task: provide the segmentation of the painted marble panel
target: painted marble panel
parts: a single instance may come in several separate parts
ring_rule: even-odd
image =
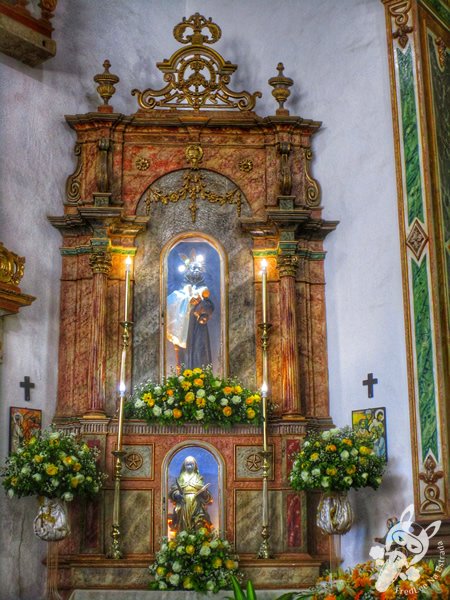
[[[397,47],[396,54],[400,86],[402,135],[405,165],[405,174],[408,218],[408,223],[410,226],[416,217],[424,223],[424,216],[422,194],[422,186],[420,164],[419,135],[418,128],[418,118],[415,94],[412,53],[411,46],[404,52]]]
[[[248,445],[244,446],[237,445],[235,448],[236,455],[235,472],[236,479],[242,479],[246,480],[251,479],[257,479],[261,480],[263,461],[261,454],[263,447],[261,446]],[[269,459],[269,478],[273,480],[273,446],[268,447],[271,456]]]
[[[153,478],[153,445],[127,445],[122,448],[126,453],[124,460],[122,471],[122,478],[132,479]]]
[[[174,237],[193,230],[191,215],[185,202],[152,205],[148,230],[137,238],[138,251],[135,262],[134,320],[136,324],[133,334],[133,385],[150,377],[157,381],[162,371],[160,351],[161,336],[160,325],[160,254],[162,247]],[[255,386],[255,332],[253,308],[253,264],[251,250],[251,239],[242,233],[235,205],[221,206],[200,201],[194,231],[209,235],[223,246],[228,259],[228,333],[229,373],[237,377],[248,387]],[[208,174],[207,184],[209,189],[220,194],[235,185],[218,174]],[[177,188],[179,175],[172,173],[157,182],[157,187],[164,192]],[[250,209],[244,198],[241,215],[250,217]],[[145,214],[145,200],[141,199],[138,214]]]
[[[433,108],[433,120],[437,151],[440,194],[436,195],[439,202],[438,213],[436,217],[436,222],[439,229],[439,235],[442,241],[442,246],[441,250],[445,267],[445,274],[443,284],[446,291],[443,296],[446,300],[447,317],[450,322],[450,109],[450,49],[446,48],[442,69],[439,64],[436,52],[435,38],[429,32],[428,39]]]
[[[235,502],[236,510],[236,539],[235,543],[237,552],[247,554],[257,554],[262,540],[259,534],[261,529],[262,507],[262,496],[260,490],[236,490]],[[284,525],[283,492],[279,490],[269,490],[270,537],[269,544],[272,552],[277,553],[283,552],[284,548]]]
[[[123,490],[121,493],[121,516],[122,548],[125,555],[132,554],[150,553],[152,549],[151,537],[153,529],[152,500],[152,491],[141,491]],[[111,529],[113,505],[113,491],[108,489],[105,493],[105,548],[108,549],[111,543]]]
[[[436,404],[436,397],[433,367],[434,362],[433,355],[433,344],[428,283],[428,263],[426,255],[420,265],[411,259],[413,294],[416,361],[419,400],[418,404],[422,447],[422,459],[424,460],[430,448],[439,461]]]

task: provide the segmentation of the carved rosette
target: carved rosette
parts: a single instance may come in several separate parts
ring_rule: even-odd
[[[111,269],[112,263],[112,259],[111,252],[107,250],[95,250],[90,256],[89,260],[92,271],[95,274],[102,274],[109,275]]]

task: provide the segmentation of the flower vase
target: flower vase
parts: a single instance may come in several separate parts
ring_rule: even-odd
[[[58,498],[54,498],[40,497],[38,514],[35,518],[33,527],[35,535],[41,539],[48,542],[59,541],[63,539],[69,535],[70,531],[66,506],[64,501]]]
[[[341,535],[347,533],[350,529],[353,523],[353,512],[346,492],[330,492],[323,493],[318,506],[316,523],[323,533],[331,535]]]

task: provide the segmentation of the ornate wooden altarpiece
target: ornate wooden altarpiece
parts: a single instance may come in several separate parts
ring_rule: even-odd
[[[197,445],[212,449],[223,465],[223,529],[258,587],[296,587],[311,584],[327,554],[327,541],[314,527],[315,498],[308,499],[290,490],[287,478],[292,459],[308,427],[330,424],[328,394],[323,240],[337,223],[323,220],[319,186],[311,174],[311,139],[321,123],[290,115],[284,105],[293,81],[283,75],[283,65],[269,82],[279,106],[273,116],[260,117],[252,110],[260,93],[235,92],[228,86],[235,67],[209,46],[221,36],[220,27],[196,14],[175,27],[174,36],[183,46],[157,67],[164,73],[164,88],[157,90],[133,91],[140,109],[130,116],[114,112],[109,102],[118,79],[104,62],[105,72],[95,77],[104,104],[95,112],[65,117],[76,136],[77,167],[67,181],[64,216],[49,218],[62,235],[61,319],[58,402],[55,422],[80,433],[101,451],[102,461],[110,476],[101,500],[89,505],[72,504],[72,533],[60,549],[60,588],[147,587],[147,567],[167,530],[163,515],[165,460],[174,447]],[[261,348],[257,324],[261,322],[261,260],[268,261],[269,367],[270,395],[276,406],[269,425],[269,443],[272,453],[269,489],[271,524],[270,546],[274,559],[257,559],[261,514],[261,470],[253,459],[261,449],[261,429],[255,425],[235,426],[230,431],[212,427],[206,430],[195,424],[172,428],[131,421],[125,422],[124,445],[130,459],[124,463],[121,498],[124,559],[107,559],[111,528],[113,456],[118,427],[116,411],[124,295],[124,255],[135,255],[134,272],[133,338],[127,368],[128,388],[147,375],[157,379],[164,371],[162,290],[163,266],[161,258],[172,241],[195,236],[214,242],[224,255],[225,273],[223,368],[250,386],[261,386]]]

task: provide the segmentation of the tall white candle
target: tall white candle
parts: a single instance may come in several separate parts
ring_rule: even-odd
[[[130,292],[130,287],[131,265],[132,260],[130,256],[127,256],[125,263],[125,295],[124,316],[124,320],[126,323],[129,319],[129,314]]]
[[[267,262],[264,258],[261,263],[262,267],[262,318],[263,324],[267,323]]]

